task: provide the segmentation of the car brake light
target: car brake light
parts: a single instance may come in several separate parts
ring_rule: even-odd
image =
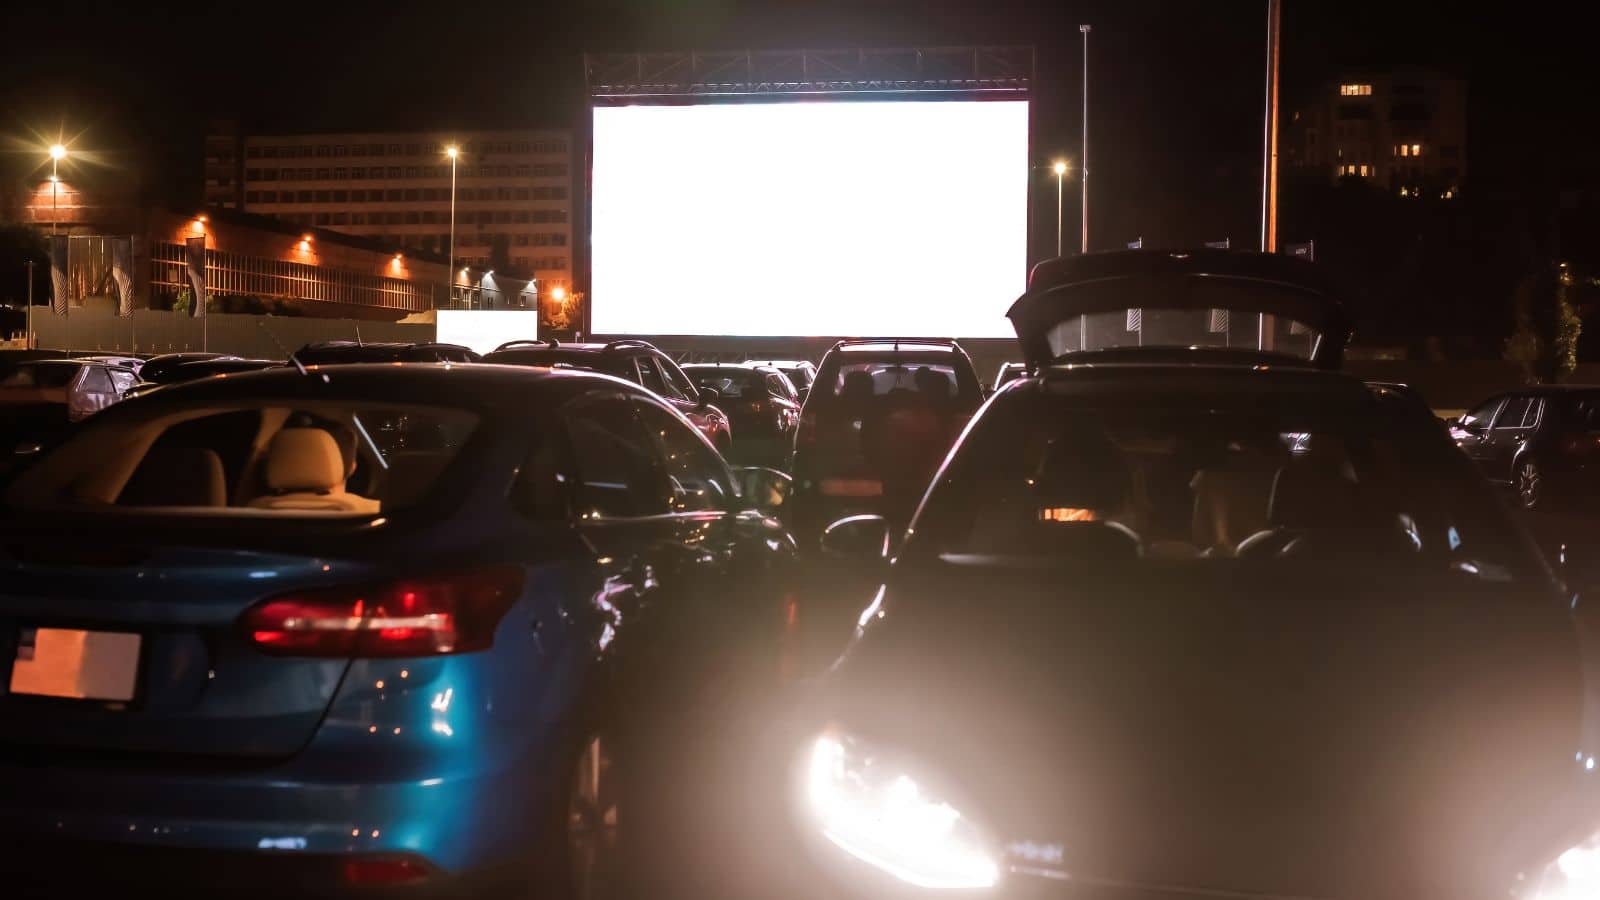
[[[343,868],[343,881],[348,884],[387,885],[399,884],[416,881],[427,877],[429,873],[423,864],[411,858],[401,858],[353,860],[346,862]]]
[[[269,599],[247,610],[240,621],[256,648],[273,655],[320,657],[410,657],[470,652],[489,648],[500,619],[522,593],[523,571],[516,566],[500,566],[467,572],[415,578],[364,586],[349,586],[297,592]]]

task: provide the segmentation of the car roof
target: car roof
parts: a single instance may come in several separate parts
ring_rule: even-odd
[[[1055,394],[1083,394],[1121,392],[1174,396],[1225,393],[1243,396],[1277,394],[1318,395],[1330,398],[1349,398],[1380,391],[1397,396],[1410,393],[1379,385],[1371,385],[1347,373],[1293,366],[1169,363],[1161,364],[1139,363],[1079,364],[1060,363],[1041,368],[1037,373],[1015,379],[1002,388],[1002,392],[1044,391]]]
[[[887,338],[842,341],[835,345],[835,350],[847,353],[952,353],[961,351],[960,345],[953,340],[939,339],[899,339]]]
[[[643,392],[636,384],[591,371],[472,363],[395,362],[305,366],[305,375],[293,367],[276,367],[241,373],[225,379],[207,379],[171,384],[148,395],[161,403],[180,406],[247,399],[283,398],[310,402],[323,398],[369,400],[377,404],[416,404],[486,410],[497,407],[524,408],[531,396],[542,394],[568,395],[602,382]]]
[[[814,363],[808,360],[778,359],[767,359],[765,360],[749,360],[748,363],[756,365],[765,365],[777,368],[793,368],[814,367]]]
[[[746,362],[706,362],[704,363],[686,363],[681,366],[685,371],[692,370],[729,370],[751,372],[776,372],[777,367],[768,363]]]
[[[1556,385],[1539,385],[1522,387],[1497,393],[1496,396],[1519,394],[1524,395],[1558,395],[1576,393],[1591,393],[1600,392],[1600,385],[1580,384],[1558,384]]]

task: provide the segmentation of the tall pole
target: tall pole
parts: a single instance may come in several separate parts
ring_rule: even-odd
[[[1065,162],[1059,161],[1053,165],[1053,170],[1056,176],[1058,184],[1057,199],[1057,258],[1061,257],[1063,253],[1064,207],[1064,176],[1067,168]]]
[[[1087,253],[1089,248],[1089,196],[1088,187],[1089,165],[1089,84],[1088,43],[1091,26],[1087,24],[1080,24],[1079,28],[1083,38],[1083,74],[1082,97],[1083,110],[1082,133],[1082,156],[1080,167],[1081,224],[1080,232],[1081,238],[1080,253]]]
[[[1277,251],[1277,201],[1279,74],[1279,51],[1281,28],[1281,0],[1268,0],[1267,67],[1266,75],[1261,230],[1261,251],[1270,253]]]
[[[449,264],[448,271],[449,283],[447,299],[447,304],[453,302],[453,288],[456,276],[454,245],[456,209],[457,160],[460,152],[456,146],[449,146],[446,151],[451,163],[451,189],[449,243]]]
[[[52,186],[52,235],[56,235],[59,216],[58,196],[59,192],[59,180],[57,168],[58,158],[52,152],[52,173],[50,179]]]
[[[27,301],[26,334],[25,346],[29,349],[34,349],[34,337],[32,324],[33,310],[34,261],[30,259],[26,261],[27,279]]]

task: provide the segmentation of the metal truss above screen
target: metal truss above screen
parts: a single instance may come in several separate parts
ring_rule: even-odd
[[[925,48],[829,50],[795,50],[590,54],[584,58],[590,97],[599,102],[651,99],[769,96],[853,96],[883,94],[938,93],[971,97],[993,95],[1025,100],[1031,85],[1034,69],[1034,50],[1030,47],[941,47]]]

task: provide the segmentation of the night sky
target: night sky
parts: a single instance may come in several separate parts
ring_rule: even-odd
[[[0,93],[0,134],[9,140],[12,164],[38,157],[37,144],[59,132],[113,164],[141,171],[152,200],[187,205],[199,201],[201,141],[208,116],[236,117],[251,131],[568,125],[581,108],[581,51],[615,50],[1034,44],[1039,57],[1035,153],[1078,156],[1079,22],[1091,22],[1091,137],[1096,245],[1111,246],[1140,234],[1172,243],[1228,236],[1248,244],[1256,234],[1266,1],[1021,3],[1004,0],[737,2],[730,0],[637,0],[633,2],[493,3],[452,0],[425,4],[251,4],[222,10],[203,4],[82,3],[10,5]],[[1469,20],[1455,4],[1286,0],[1283,49],[1286,108],[1340,64],[1422,63],[1462,74],[1471,80],[1470,164],[1476,177],[1536,187],[1589,177],[1595,73],[1584,22],[1526,15],[1533,5],[1506,6],[1507,16]]]

